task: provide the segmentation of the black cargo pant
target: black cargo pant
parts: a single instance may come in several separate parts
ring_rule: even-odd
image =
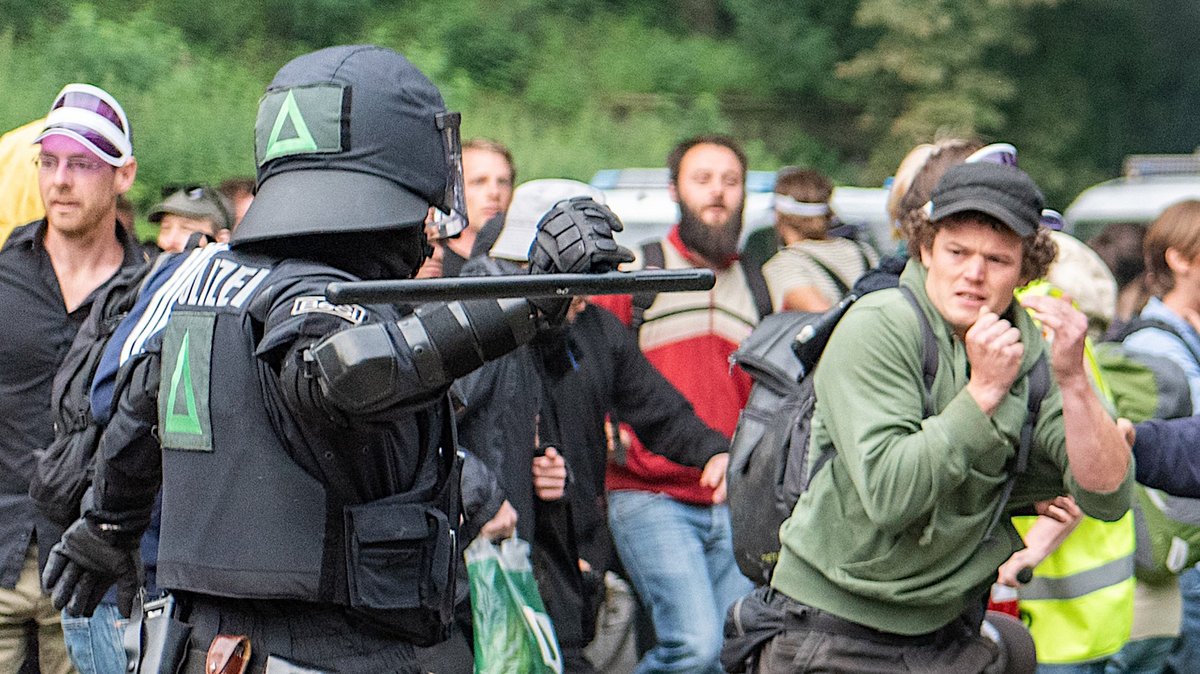
[[[798,672],[884,674],[917,672],[955,674],[1000,672],[998,648],[994,642],[980,634],[978,621],[965,615],[933,633],[916,636],[899,635],[881,632],[843,619],[800,603],[776,591],[768,601],[786,612],[785,629],[765,644],[759,655],[756,671],[760,674],[789,674]]]
[[[248,671],[254,674],[261,672],[269,653],[294,661],[340,674],[418,673],[427,671],[417,663],[414,646],[406,642],[379,634],[349,618],[343,608],[296,601],[272,600],[237,600],[187,594],[187,623],[192,626],[191,639],[192,656],[188,660],[186,671],[194,671],[197,663],[203,668],[203,655],[216,634],[244,635],[250,639],[252,655]]]

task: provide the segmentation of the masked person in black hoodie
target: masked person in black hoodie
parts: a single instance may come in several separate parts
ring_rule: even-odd
[[[715,486],[724,480],[724,461],[712,458],[728,451],[728,441],[697,418],[687,400],[644,358],[633,335],[616,317],[577,298],[560,329],[543,331],[529,345],[470,374],[461,380],[466,406],[462,419],[463,444],[496,470],[506,495],[520,514],[517,531],[532,544],[534,574],[561,645],[565,672],[594,671],[582,652],[595,633],[594,580],[602,576],[611,558],[604,504],[605,422],[609,412],[631,424],[652,450],[685,465],[706,469],[704,475]],[[603,195],[586,184],[568,180],[547,179],[527,182],[516,188],[513,202],[487,255],[474,257],[464,267],[464,275],[521,274],[542,213],[581,198],[603,199]],[[552,470],[564,462],[567,473],[565,491],[549,487]],[[484,235],[499,222],[493,220],[484,227]]]

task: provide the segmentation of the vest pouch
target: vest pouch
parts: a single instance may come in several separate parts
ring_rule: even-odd
[[[399,635],[419,645],[429,645],[444,639],[452,615],[455,567],[452,563],[456,542],[445,513],[433,504],[406,502],[403,495],[345,508],[348,573],[351,609],[373,627],[390,635]]]

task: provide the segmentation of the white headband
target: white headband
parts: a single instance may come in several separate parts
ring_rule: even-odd
[[[780,213],[800,217],[821,217],[829,214],[831,210],[827,202],[800,202],[787,195],[774,193],[774,209]]]

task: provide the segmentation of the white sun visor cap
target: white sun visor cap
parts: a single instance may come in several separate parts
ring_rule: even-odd
[[[519,262],[527,262],[530,248],[536,235],[538,222],[557,202],[576,197],[589,197],[601,204],[606,203],[603,192],[592,186],[582,182],[566,179],[539,179],[523,183],[514,190],[513,199],[505,215],[503,228],[491,250],[491,257]]]
[[[46,118],[46,126],[33,143],[39,143],[49,135],[63,135],[71,138],[82,144],[100,159],[115,167],[124,166],[132,156],[131,132],[127,117],[121,106],[108,92],[89,84],[73,83],[65,86],[56,97]]]

